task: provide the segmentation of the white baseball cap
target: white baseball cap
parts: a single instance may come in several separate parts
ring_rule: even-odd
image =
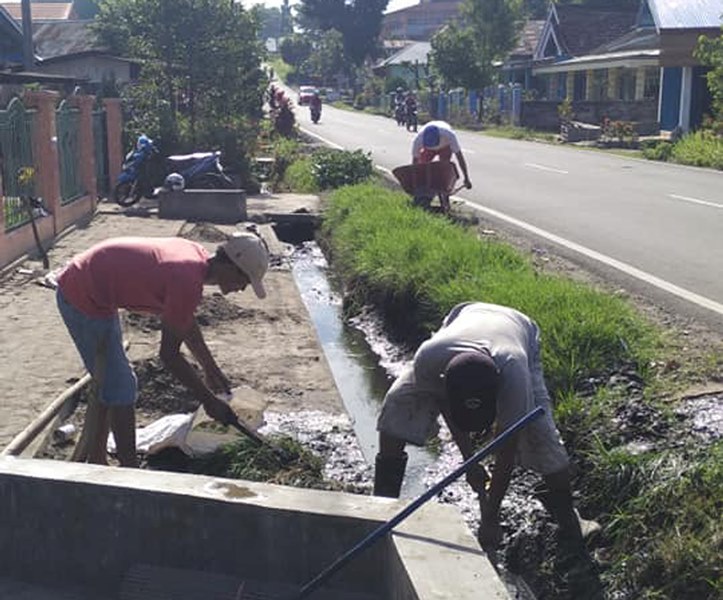
[[[262,280],[268,268],[269,260],[269,253],[265,241],[257,234],[250,232],[234,232],[227,241],[220,246],[232,262],[247,275],[257,298],[266,298],[266,293]]]

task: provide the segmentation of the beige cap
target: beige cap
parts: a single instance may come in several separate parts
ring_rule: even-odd
[[[268,268],[269,260],[269,253],[265,241],[257,234],[249,232],[234,232],[227,241],[220,245],[233,263],[247,275],[255,293],[258,298],[266,298],[266,293],[262,280]]]

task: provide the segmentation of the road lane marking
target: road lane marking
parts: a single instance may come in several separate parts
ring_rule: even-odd
[[[687,290],[623,262],[573,242],[530,224],[490,208],[476,204],[454,195],[453,199],[461,201],[467,206],[475,210],[486,213],[498,219],[502,220],[532,233],[604,264],[651,285],[723,316],[723,304]]]
[[[720,204],[708,201],[698,199],[674,194],[669,194],[669,197],[679,200],[702,205],[723,209],[723,204]]]
[[[530,167],[535,168],[541,170],[562,174],[566,174],[570,173],[566,170],[562,170],[534,163],[524,163],[524,165]]]

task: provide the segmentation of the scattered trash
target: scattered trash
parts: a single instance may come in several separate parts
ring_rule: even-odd
[[[54,432],[54,438],[57,443],[67,443],[73,440],[77,431],[76,426],[72,423],[67,423],[57,428]]]

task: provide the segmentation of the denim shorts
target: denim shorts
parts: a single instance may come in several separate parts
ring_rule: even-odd
[[[137,392],[137,379],[123,348],[121,327],[118,315],[106,318],[96,318],[88,317],[68,303],[58,288],[56,296],[59,311],[89,373],[94,374],[96,355],[99,345],[104,341],[106,348],[106,362],[104,370],[101,397],[102,403],[113,406],[131,405],[135,403]]]

